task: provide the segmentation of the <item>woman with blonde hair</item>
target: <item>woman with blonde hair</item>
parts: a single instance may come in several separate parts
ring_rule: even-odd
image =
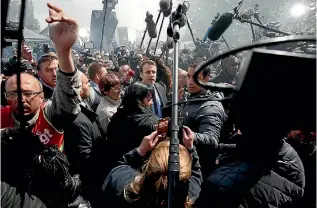
[[[162,141],[163,136],[154,131],[151,135],[144,137],[140,146],[131,151],[123,156],[123,160],[110,172],[102,188],[106,202],[111,203],[112,207],[147,207],[151,208],[158,207],[167,207],[167,185],[169,146],[170,144],[168,140]],[[199,159],[192,140],[188,137],[186,126],[183,132],[183,145],[179,145],[179,159],[180,167],[179,180],[174,195],[176,199],[184,208],[193,207],[194,203],[200,192],[200,186],[202,182],[202,177],[200,169]],[[145,160],[147,155],[150,156]]]

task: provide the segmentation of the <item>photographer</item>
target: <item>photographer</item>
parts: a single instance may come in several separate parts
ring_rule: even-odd
[[[138,148],[136,148],[123,156],[123,160],[119,162],[119,166],[115,167],[107,177],[103,185],[103,194],[105,201],[115,207],[147,207],[152,208],[167,207],[167,177],[168,171],[169,141],[163,141],[165,136],[159,135],[155,130],[149,135],[144,137]],[[202,179],[198,156],[193,144],[194,141],[183,131],[183,145],[179,145],[180,171],[180,177],[175,192],[175,196],[177,201],[178,207],[193,207],[196,198],[199,196]],[[150,154],[148,161],[146,156]],[[136,171],[141,168],[140,172]]]
[[[193,77],[199,64],[191,64],[188,70],[187,77],[187,88],[190,95],[187,102],[181,111],[181,116],[184,117],[183,125],[184,125],[190,128],[185,128],[189,131],[188,135],[194,140],[194,144],[197,149],[198,154],[200,158],[200,162],[202,167],[202,172],[204,177],[213,170],[215,160],[218,155],[216,149],[218,148],[218,144],[221,130],[226,116],[222,104],[218,101],[210,101],[211,98],[221,98],[219,93],[206,91],[206,90],[200,87],[194,82]],[[199,76],[199,78],[204,82],[208,82],[210,73],[210,68],[208,67],[203,70]],[[197,99],[196,98],[203,99],[199,101],[195,101],[191,102],[191,99]]]
[[[57,77],[58,81],[51,100],[44,102],[43,88],[40,82],[34,76],[23,73],[21,75],[21,81],[22,99],[24,110],[24,115],[21,115],[18,107],[17,76],[15,75],[9,78],[6,83],[6,90],[5,95],[10,106],[1,108],[1,129],[5,132],[13,128],[19,127],[22,119],[26,121],[26,126],[31,128],[34,133],[40,136],[41,141],[46,145],[57,145],[60,150],[63,151],[64,138],[63,137],[63,119],[75,116],[81,111],[79,105],[81,101],[80,94],[81,82],[79,74],[74,66],[71,54],[71,47],[77,39],[78,26],[75,20],[66,16],[61,9],[48,3],[49,11],[49,17],[45,19],[49,23],[54,23],[50,28],[50,39],[54,42],[59,60],[60,70],[57,71]]]

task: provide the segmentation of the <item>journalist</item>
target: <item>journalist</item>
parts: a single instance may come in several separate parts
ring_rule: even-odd
[[[124,155],[122,160],[118,163],[119,165],[112,170],[106,179],[102,187],[104,196],[106,203],[110,203],[114,207],[163,207],[167,207],[167,177],[168,171],[169,141],[161,141],[165,138],[155,131],[149,135],[144,137],[139,147],[132,150]],[[187,132],[183,131],[183,145],[179,145],[179,157],[180,167],[179,180],[174,195],[177,201],[178,207],[193,207],[195,200],[199,195],[202,181],[198,156],[193,144],[194,141],[187,135]]]
[[[217,99],[221,98],[220,94],[216,92],[211,92],[204,89],[198,86],[194,81],[193,77],[199,64],[193,64],[188,68],[187,79],[187,89],[190,94],[187,98],[187,103],[182,107],[181,112],[181,116],[184,117],[183,125],[188,126],[190,131],[189,136],[193,138],[195,147],[196,146],[202,168],[202,172],[204,177],[213,170],[214,166],[214,162],[217,156],[217,151],[219,139],[222,127],[226,117],[222,104],[218,101],[213,101],[210,99]],[[209,82],[210,69],[211,68],[207,67],[199,74],[199,78],[204,82]],[[198,101],[190,101],[197,98],[201,100]]]

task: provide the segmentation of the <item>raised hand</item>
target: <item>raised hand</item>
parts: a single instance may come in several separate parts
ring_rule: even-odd
[[[22,58],[23,58],[31,63],[33,62],[33,59],[32,52],[28,46],[27,45],[23,45],[22,47],[22,51],[21,52]]]
[[[49,3],[47,5],[49,9],[49,17],[45,19],[47,23],[51,23],[49,29],[49,36],[50,38],[53,42],[55,46],[57,52],[62,52],[69,51],[73,45],[76,41],[78,36],[78,26],[77,22],[73,19],[69,17],[68,17],[64,14],[63,10]]]
[[[156,145],[159,140],[162,136],[161,135],[157,135],[157,131],[153,131],[150,135],[144,137],[141,144],[140,145],[137,150],[140,156],[144,156],[150,151],[155,148]]]
[[[183,143],[186,148],[189,149],[193,148],[194,144],[193,146],[194,138],[194,132],[192,132],[190,128],[186,126],[183,126],[182,132],[183,134]]]

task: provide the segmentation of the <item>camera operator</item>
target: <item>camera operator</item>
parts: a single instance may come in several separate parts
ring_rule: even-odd
[[[46,18],[47,23],[53,23],[50,28],[50,39],[54,42],[59,59],[60,70],[57,71],[57,77],[58,81],[51,100],[43,102],[44,97],[42,84],[34,76],[23,73],[21,75],[21,81],[22,99],[24,110],[24,115],[21,115],[18,107],[17,76],[15,75],[9,78],[6,84],[5,96],[10,106],[1,109],[1,130],[4,132],[10,131],[10,128],[19,127],[21,119],[27,120],[26,126],[31,127],[33,133],[37,134],[45,145],[57,145],[60,150],[63,150],[63,145],[64,141],[63,134],[63,118],[73,115],[77,115],[80,111],[79,105],[81,101],[80,96],[81,81],[78,73],[74,66],[71,54],[71,47],[77,39],[78,26],[75,20],[66,16],[61,9],[48,3],[50,17]]]
[[[223,107],[221,103],[217,101],[210,101],[207,99],[214,98],[220,98],[220,94],[216,92],[211,92],[204,89],[198,86],[194,81],[193,77],[199,64],[194,63],[189,66],[187,76],[187,88],[190,95],[187,102],[181,111],[181,116],[184,117],[183,125],[188,127],[184,128],[189,132],[188,134],[194,141],[194,145],[196,146],[202,168],[202,172],[204,177],[210,173],[213,169],[215,165],[214,165],[217,155],[217,151],[220,134],[226,115]],[[210,70],[209,66],[200,73],[199,77],[204,83],[209,81]],[[206,100],[190,102],[190,100],[197,98],[206,99]]]
[[[135,71],[137,68],[139,64],[139,62],[137,58],[134,53],[134,51],[131,51],[130,54],[129,60],[131,69]]]

